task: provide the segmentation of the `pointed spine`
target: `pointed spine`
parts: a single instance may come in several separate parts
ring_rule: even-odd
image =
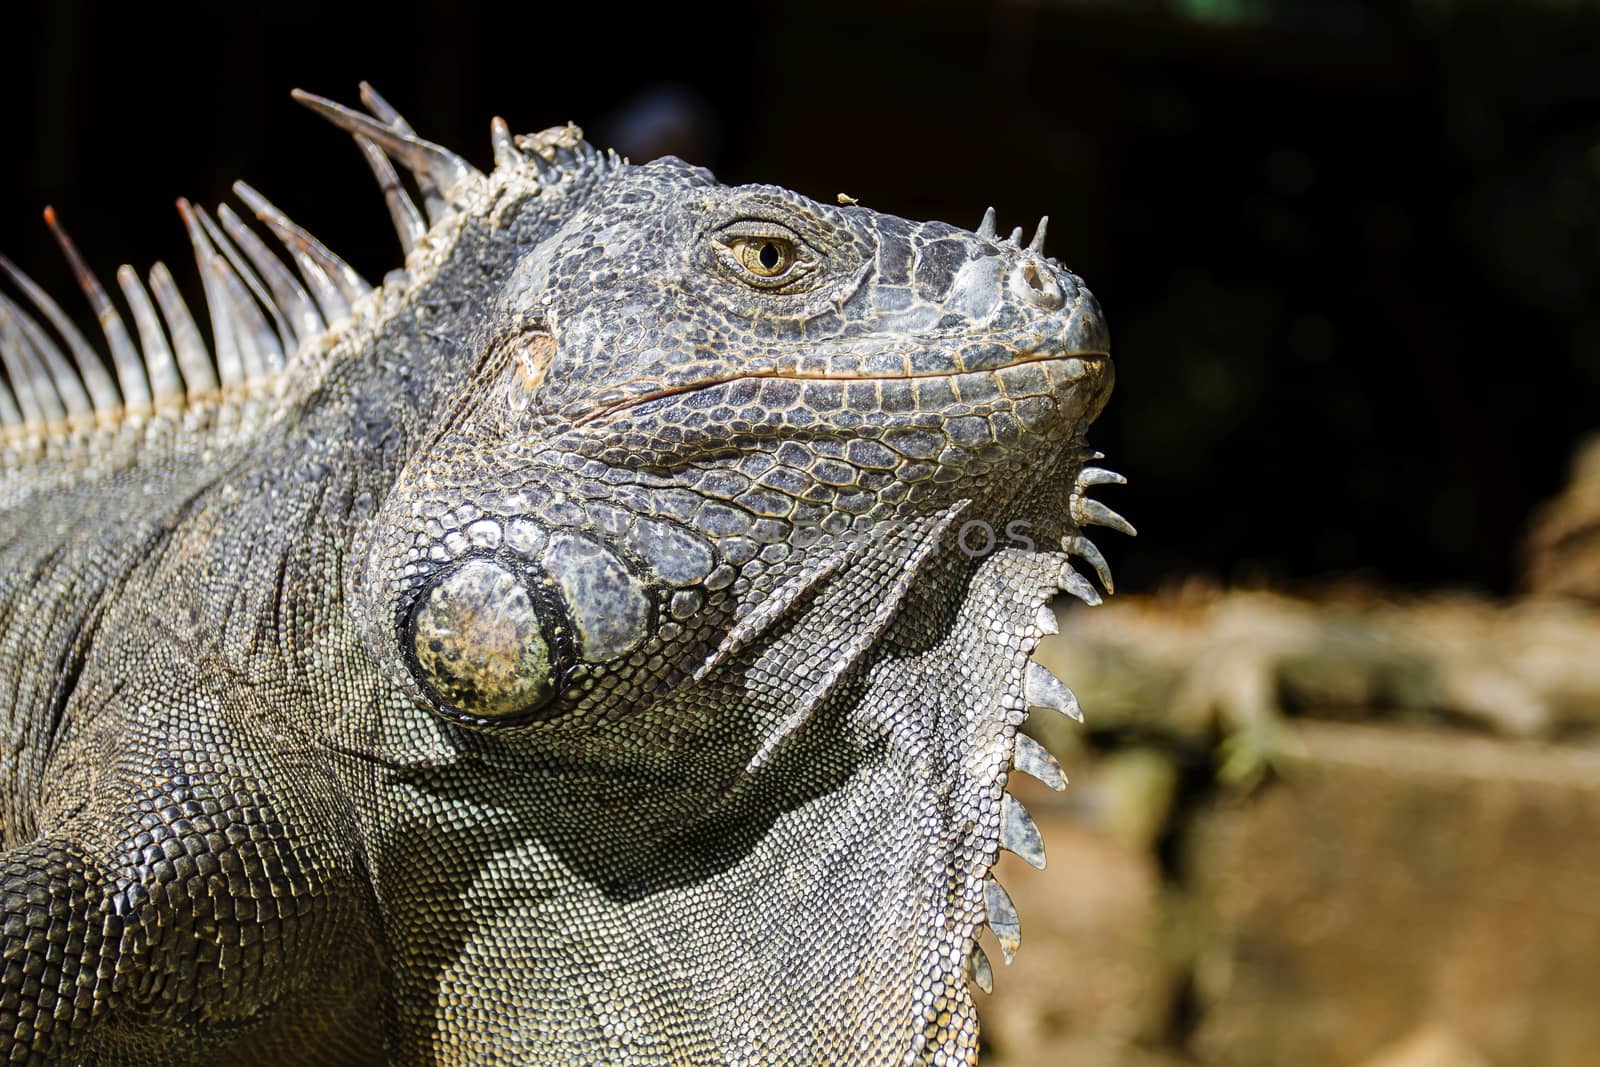
[[[24,340],[42,361],[49,378],[68,415],[88,414],[94,408],[77,373],[43,328],[23,309],[0,293],[0,307],[11,315]]]
[[[327,326],[316,304],[292,271],[267,246],[226,204],[218,205],[217,218],[223,229],[263,278],[272,295],[272,302],[281,312],[291,331],[292,345],[296,348],[306,340],[325,331]]]
[[[1098,548],[1088,538],[1081,535],[1069,535],[1062,538],[1063,551],[1083,559],[1093,568],[1107,594],[1114,594],[1114,585],[1111,571],[1105,558]]]
[[[1049,219],[1047,215],[1041,217],[1033,237],[1028,247],[1029,251],[1036,254],[1042,253]]]
[[[359,85],[360,98],[364,106],[381,122],[397,133],[407,136],[415,136],[413,128],[369,83],[362,81]],[[423,209],[430,224],[436,223],[450,214],[450,208],[434,181],[427,174],[414,172],[413,176],[424,202]]]
[[[976,231],[976,236],[993,241],[997,234],[997,215],[994,207],[989,205],[986,209],[979,226]]]
[[[346,287],[339,284],[334,271],[329,269],[326,259],[335,257],[249,185],[239,180],[233,184],[234,191],[273,232],[290,254],[321,309],[322,318],[331,326],[349,317],[351,298]],[[318,255],[315,250],[320,250],[324,255]]]
[[[1098,501],[1087,497],[1078,497],[1073,501],[1072,511],[1074,519],[1081,525],[1098,525],[1112,529],[1131,537],[1137,534],[1136,529],[1122,516]]]
[[[350,133],[366,136],[381,146],[393,157],[415,173],[426,174],[432,183],[447,197],[457,185],[480,174],[461,157],[441,146],[396,129],[327,99],[296,88],[290,93],[294,99]]]
[[[970,946],[966,961],[965,968],[969,981],[987,994],[993,994],[993,971],[986,955],[979,945],[974,943]]]
[[[286,354],[295,351],[296,339],[291,326],[262,281],[246,259],[201,205],[193,205],[196,217],[231,269],[226,280],[230,296],[243,322],[252,330],[256,345],[262,357],[263,368],[269,374],[281,370],[285,364]],[[269,328],[266,318],[272,319]]]
[[[152,301],[132,266],[124,265],[117,270],[117,281],[131,312],[150,382],[154,403],[159,406],[181,402],[184,398],[183,383]]]
[[[159,261],[150,269],[149,284],[172,340],[175,357],[184,380],[187,396],[218,390],[219,386],[215,366],[200,332],[167,267]]]
[[[235,182],[234,191],[243,197],[243,190],[249,190],[255,198],[253,203],[247,200],[262,220],[275,227],[281,238],[293,241],[297,249],[313,259],[339,289],[346,302],[352,304],[371,291],[372,286],[357,272],[310,233],[297,225],[256,191],[242,182]]]
[[[496,169],[515,169],[521,166],[523,159],[521,152],[517,149],[508,125],[502,117],[496,116],[490,121],[491,143]]]
[[[40,393],[48,383],[35,370],[32,362],[28,357],[28,348],[8,309],[0,307],[0,358],[15,394],[24,423],[42,426],[48,421],[46,402]],[[50,395],[55,395],[52,387]]]
[[[984,898],[988,924],[999,942],[1005,964],[1010,965],[1020,944],[1020,919],[1010,896],[1001,884],[991,875],[986,876],[984,886]]]
[[[0,427],[7,429],[13,429],[21,427],[25,421],[10,389],[5,382],[0,381]]]
[[[124,323],[105,290],[59,222],[52,207],[44,208],[44,218],[90,305],[108,342],[124,404],[130,408],[150,407],[151,396],[142,356],[134,345]]]
[[[177,202],[177,208],[190,238],[202,284],[212,328],[212,343],[216,358],[217,373],[224,389],[240,386],[248,378],[241,351],[236,341],[230,299],[212,261],[221,261],[195,217],[188,201],[180,198]]]
[[[1085,487],[1104,484],[1126,485],[1127,481],[1126,477],[1114,471],[1108,469],[1095,467],[1084,467],[1080,472],[1077,478],[1077,484],[1081,487]]]
[[[552,186],[560,183],[563,176],[561,170],[555,163],[534,152],[525,158],[534,167],[539,179],[541,186]]]
[[[1059,763],[1052,754],[1030,736],[1018,733],[1012,763],[1014,769],[1034,777],[1053,790],[1060,791],[1066,789],[1067,781]]]
[[[1025,699],[1029,707],[1054,711],[1066,715],[1078,722],[1083,722],[1083,715],[1077,699],[1069,688],[1039,663],[1029,660],[1025,673]]]
[[[1000,819],[1000,843],[1003,848],[1013,853],[1036,869],[1043,870],[1047,866],[1042,838],[1035,823],[1022,805],[1009,793],[1002,793]]]
[[[354,139],[361,150],[381,189],[385,203],[405,255],[408,255],[425,234],[427,228],[419,211],[404,189],[390,159],[378,145],[369,138],[357,135]]]
[[[0,256],[0,271],[7,275],[66,342],[81,380],[97,414],[111,414],[121,407],[121,396],[100,358],[84,336],[42,288],[4,256]]]
[[[219,255],[211,261],[228,301],[235,330],[235,341],[239,348],[247,382],[259,381],[284,368],[285,360],[279,337],[262,313],[259,306],[234,268]]]
[[[1091,607],[1098,606],[1103,602],[1102,598],[1092,585],[1068,563],[1063,563],[1057,579],[1061,589]]]

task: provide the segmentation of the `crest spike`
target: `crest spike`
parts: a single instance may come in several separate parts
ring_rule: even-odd
[[[19,427],[23,424],[24,420],[10,389],[4,382],[0,382],[0,427],[8,429]]]
[[[1074,694],[1044,666],[1030,659],[1025,670],[1025,700],[1030,708],[1039,708],[1054,711],[1065,715],[1080,723],[1084,722],[1081,708]]]
[[[151,403],[151,396],[142,358],[109,296],[61,225],[53,208],[47,206],[44,210],[44,218],[85,295],[107,340],[125,406],[132,408],[148,407]]]
[[[1020,920],[1014,905],[1007,891],[991,873],[984,878],[984,897],[988,924],[999,942],[1005,964],[1010,965],[1020,944]]]
[[[369,112],[381,122],[402,135],[415,136],[414,130],[398,111],[367,82],[362,80],[359,84],[360,99]],[[414,172],[414,179],[423,198],[423,209],[430,224],[448,216],[451,211],[436,185],[427,174]]]
[[[278,339],[242,281],[224,257],[212,256],[211,266],[229,303],[230,318],[234,327],[234,341],[239,350],[245,385],[261,380],[283,366],[284,356]]]
[[[246,373],[242,354],[235,338],[234,323],[231,314],[231,304],[219,275],[213,266],[213,261],[220,259],[194,215],[190,202],[180,197],[176,203],[193,248],[212,325],[212,340],[216,358],[218,375],[224,389],[244,384]]]
[[[20,413],[25,421],[41,426],[51,420],[61,418],[64,413],[60,399],[54,387],[32,356],[30,347],[15,323],[13,315],[6,309],[0,307],[0,358],[20,403]]]
[[[230,295],[239,311],[253,326],[258,318],[264,328],[265,321],[260,312],[260,305],[268,308],[277,336],[257,339],[257,346],[265,358],[265,368],[269,373],[282,369],[285,349],[294,351],[295,339],[290,326],[255,272],[201,205],[192,205],[195,215],[214,245],[226,259],[232,273],[247,292],[244,301],[238,300],[232,283],[228,284]]]
[[[491,142],[496,168],[514,168],[522,164],[522,156],[516,146],[508,125],[502,117],[496,115],[491,121],[490,131],[491,135]]]
[[[969,982],[988,994],[993,993],[993,975],[992,968],[981,946],[974,942],[969,948],[965,963],[965,967]]]
[[[260,193],[242,181],[236,181],[233,187],[235,192],[274,233],[290,253],[321,307],[324,320],[331,325],[348,317],[351,303],[370,290],[370,286],[347,265],[307,232],[295,224]]]
[[[1037,869],[1042,870],[1046,868],[1046,858],[1041,835],[1034,821],[1019,801],[1009,793],[1002,793],[1000,816],[1000,845]]]
[[[149,272],[149,284],[173,342],[174,353],[189,395],[217,390],[218,386],[215,367],[200,332],[167,267],[158,260]]]
[[[989,206],[985,212],[976,233],[979,237],[990,240],[994,240],[997,232],[997,223],[996,212],[993,206]]]
[[[1083,559],[1091,566],[1108,594],[1115,593],[1112,573],[1104,556],[1093,542],[1080,534],[1063,536],[1061,543],[1064,551]]]
[[[1060,791],[1066,788],[1067,780],[1058,761],[1038,742],[1028,735],[1019,732],[1017,735],[1012,764],[1013,768],[1037,779],[1053,790]]]
[[[93,407],[79,377],[65,356],[40,325],[17,304],[0,294],[0,309],[10,314],[25,343],[40,357],[56,392],[62,401],[67,414],[72,415],[89,413]]]
[[[151,386],[154,402],[157,406],[182,401],[184,397],[183,383],[171,349],[162,331],[156,311],[137,273],[131,266],[123,265],[117,270],[116,279],[131,312]]]
[[[1131,537],[1136,536],[1136,529],[1122,516],[1098,501],[1087,497],[1079,497],[1074,500],[1071,508],[1074,519],[1081,525],[1098,525],[1110,528]]]
[[[419,211],[401,184],[397,173],[387,155],[373,140],[357,135],[355,139],[379,185],[404,254],[408,255],[425,233],[427,228]]]
[[[121,398],[116,386],[97,353],[76,326],[42,288],[4,256],[0,254],[0,271],[7,275],[66,342],[79,375],[97,413],[112,413],[121,407]]]
[[[297,346],[306,339],[321,333],[327,328],[316,304],[292,272],[244,222],[227,204],[219,204],[216,217],[226,233],[256,269],[272,293],[273,302],[282,312],[291,329],[291,343]]]
[[[458,155],[438,145],[397,129],[324,98],[296,88],[290,95],[296,100],[348,132],[368,137],[416,174],[425,174],[445,196],[457,185],[471,177],[481,177],[478,171]]]
[[[1029,251],[1038,254],[1043,250],[1049,217],[1046,215],[1041,217],[1033,237],[1028,247]]]

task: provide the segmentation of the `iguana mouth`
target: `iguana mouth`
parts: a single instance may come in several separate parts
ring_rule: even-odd
[[[993,377],[1022,366],[1064,364],[1074,361],[1100,363],[1110,360],[1110,352],[1103,350],[1083,350],[1066,352],[1028,352],[1015,359],[997,366],[974,369],[943,369],[920,371],[909,368],[903,373],[852,373],[821,371],[809,373],[779,367],[706,379],[631,395],[598,406],[573,420],[572,426],[581,426],[607,418],[648,403],[746,381],[761,380],[781,380],[802,382],[859,383],[954,379],[977,375]],[[1051,380],[1057,388],[1077,383],[1082,375],[1075,375],[1062,381]]]

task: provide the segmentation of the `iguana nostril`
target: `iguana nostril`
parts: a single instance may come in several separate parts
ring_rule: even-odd
[[[471,559],[432,586],[417,605],[412,616],[412,643],[421,680],[441,701],[468,714],[497,718],[527,712],[554,694],[554,665],[537,610],[521,579],[496,563]]]
[[[1013,286],[1023,298],[1042,309],[1052,311],[1061,308],[1066,303],[1066,294],[1051,271],[1041,269],[1039,262],[1030,257],[1024,259],[1016,269],[1016,275],[1020,280],[1020,284]]]

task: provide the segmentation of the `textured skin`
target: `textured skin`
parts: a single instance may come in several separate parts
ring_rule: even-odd
[[[675,159],[624,167],[586,149],[555,152],[559,131],[534,142],[548,158],[472,176],[447,192],[453,209],[351,318],[297,351],[281,375],[85,427],[9,431],[0,498],[0,847],[0,1061],[33,1063],[972,1063],[977,1029],[964,963],[980,924],[1040,610],[1072,574],[1062,551],[1089,424],[1110,394],[1111,371],[1099,308],[1074,276],[1035,252],[949,226],[815,203],[776,187],[729,188]],[[748,271],[775,238],[799,258],[777,286]]]

